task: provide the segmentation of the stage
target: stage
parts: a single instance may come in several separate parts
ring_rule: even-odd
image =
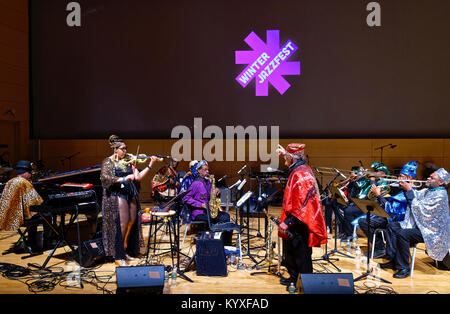
[[[71,257],[69,246],[65,246],[57,249],[54,255],[48,262],[49,271],[55,275],[49,277],[49,272],[39,272],[34,268],[29,268],[28,263],[42,265],[50,251],[46,251],[43,255],[37,256],[27,259],[20,259],[24,254],[10,254],[2,256],[2,263],[17,265],[33,270],[31,274],[20,279],[21,270],[12,273],[5,277],[5,268],[3,264],[3,275],[0,279],[0,294],[114,294],[117,288],[115,271],[116,267],[114,263],[105,263],[89,268],[81,268],[81,275],[83,288],[71,281],[67,274],[78,266]],[[264,295],[287,294],[286,287],[279,283],[279,279],[276,275],[264,273],[260,274],[253,274],[267,269],[258,270],[252,268],[255,264],[250,258],[243,256],[243,269],[237,269],[228,264],[228,276],[197,276],[194,267],[184,274],[194,282],[190,282],[178,275],[176,287],[170,287],[166,294],[200,295],[205,294],[241,294],[245,295],[250,294]],[[450,272],[435,268],[433,260],[423,251],[424,243],[418,245],[413,276],[403,279],[396,279],[392,277],[394,271],[375,268],[373,273],[378,276],[393,283],[387,284],[370,279],[354,282],[355,294],[372,293],[386,294],[390,293],[405,294],[426,294],[431,293],[446,294],[450,293]],[[340,259],[332,262],[344,273],[352,273],[355,279],[366,271],[366,266],[361,256],[359,260],[334,254],[330,257]],[[264,259],[265,253],[263,237],[250,237],[251,254],[258,262]],[[0,231],[0,250],[3,252],[19,239],[18,233],[13,231]],[[326,261],[313,261],[314,273],[338,273],[336,269]],[[193,241],[195,234],[188,234],[182,252],[189,256],[196,250]],[[161,263],[166,266],[171,264],[171,255],[167,253],[153,259],[152,263]],[[367,248],[367,238],[358,232],[359,236],[357,243],[361,248],[363,256]],[[251,218],[251,235],[256,236],[258,228],[258,218]],[[323,257],[325,246],[313,249],[313,259]],[[279,216],[281,211],[280,207],[270,207],[269,212],[275,216]],[[143,228],[144,238],[147,245],[149,225],[144,223]],[[180,267],[183,270],[189,259],[181,254]],[[328,252],[334,248],[334,239],[332,234],[328,244]],[[129,263],[136,266],[145,264],[145,258]],[[260,233],[264,236],[264,218],[260,218]],[[338,241],[338,250],[345,253],[347,249]],[[246,229],[242,235],[242,245],[246,246]],[[230,208],[229,212],[233,221],[235,215],[235,208]],[[276,227],[272,235],[273,242],[277,240]],[[281,266],[282,275],[287,276],[286,270]],[[382,263],[383,259],[376,259],[375,262]],[[181,238],[185,227],[181,226]],[[44,282],[40,284],[35,283],[39,280]],[[150,204],[142,204],[144,208]],[[64,276],[56,275],[63,272]],[[80,217],[81,223],[85,217]],[[275,258],[278,250],[275,248]],[[245,256],[247,250],[242,250]],[[354,256],[354,249],[350,254]],[[163,239],[158,236],[158,240]]]

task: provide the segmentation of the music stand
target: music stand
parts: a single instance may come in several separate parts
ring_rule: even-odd
[[[250,251],[251,250],[250,245],[250,223],[249,210],[247,210],[247,254],[244,255],[248,256],[255,264],[259,264],[258,263],[252,255]],[[251,190],[247,192],[237,201],[236,206],[239,210],[241,206],[245,203],[247,203],[247,209],[251,208],[250,207],[250,197],[254,194]]]
[[[349,203],[347,198],[336,186],[332,185],[330,187],[330,192],[332,196],[332,197],[336,198],[336,202],[341,205],[346,207]],[[335,234],[334,239],[335,237],[335,242],[334,249],[330,251],[329,255],[336,253],[340,254],[346,257],[353,258],[355,257],[353,257],[344,253],[339,251],[337,248],[337,220],[341,215],[338,208],[333,208],[333,210],[335,214],[335,223],[334,221]]]
[[[368,234],[370,234],[370,217],[373,213],[373,215],[386,218],[391,218],[386,212],[377,202],[369,200],[362,199],[352,198],[353,203],[363,212],[366,213],[368,228]],[[371,276],[386,283],[392,284],[392,283],[371,273],[370,270],[370,240],[367,236],[367,248],[368,246],[367,255],[367,269],[365,273],[355,279],[354,281],[357,281],[366,277]]]
[[[177,253],[177,273],[184,279],[188,281],[193,282],[193,280],[186,276],[183,271],[181,271],[179,266],[180,254],[179,231],[180,233],[180,219],[177,212],[175,216],[177,220],[177,225],[176,230],[174,226],[174,243],[177,249],[176,255]],[[187,190],[180,193],[167,202],[163,204],[158,206],[157,212],[168,212],[171,206],[184,197],[188,192]],[[148,264],[148,258],[150,249],[151,231],[150,227],[149,232],[146,256],[146,264]],[[157,230],[156,228],[155,235],[156,235]]]

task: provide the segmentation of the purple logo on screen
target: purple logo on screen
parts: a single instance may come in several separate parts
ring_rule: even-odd
[[[267,44],[252,31],[244,40],[253,50],[247,51],[235,51],[235,63],[248,65],[236,78],[237,82],[244,88],[255,78],[255,96],[268,96],[269,82],[280,94],[284,94],[291,85],[281,76],[286,75],[300,75],[300,61],[287,61],[298,48],[290,39],[280,49],[279,30],[266,30]]]

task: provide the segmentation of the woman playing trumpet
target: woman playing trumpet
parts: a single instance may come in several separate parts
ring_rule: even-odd
[[[102,203],[103,219],[103,242],[106,256],[110,256],[114,258],[118,266],[128,266],[127,261],[134,260],[128,253],[134,256],[139,255],[139,251],[143,244],[143,238],[141,233],[139,216],[140,212],[139,193],[139,183],[148,173],[154,163],[159,158],[152,156],[148,166],[144,170],[140,171],[136,168],[134,162],[129,162],[129,156],[126,152],[127,148],[123,140],[112,134],[109,139],[109,143],[112,150],[113,154],[103,160],[102,165],[100,178],[103,186],[103,199]]]

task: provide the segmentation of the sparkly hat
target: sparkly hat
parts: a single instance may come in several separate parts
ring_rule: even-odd
[[[443,168],[441,168],[435,171],[435,172],[444,183],[447,184],[450,182],[450,174]]]
[[[382,171],[386,173],[388,176],[390,173],[387,167],[382,163],[378,162],[374,162],[373,164],[372,162],[371,168],[375,170],[376,171]]]
[[[409,176],[413,178],[416,178],[416,170],[418,166],[418,163],[415,161],[411,161],[406,164],[405,164],[400,172],[401,173],[405,175]]]
[[[201,161],[197,163],[195,167],[197,170],[201,169],[204,165],[208,165],[208,162],[205,160],[201,160]]]

